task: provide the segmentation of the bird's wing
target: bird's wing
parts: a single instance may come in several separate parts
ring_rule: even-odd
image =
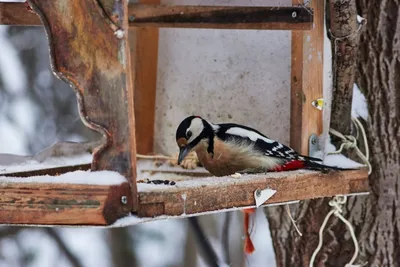
[[[293,149],[283,144],[271,139],[254,129],[249,127],[236,124],[220,124],[215,134],[221,139],[228,142],[234,142],[238,144],[245,145],[243,144],[253,145],[254,149],[258,151],[266,156],[289,160],[305,160],[322,161],[321,159],[304,156],[300,155]]]

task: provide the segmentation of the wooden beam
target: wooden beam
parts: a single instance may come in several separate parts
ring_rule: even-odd
[[[182,6],[160,5],[146,5],[149,4],[156,4],[157,1],[148,0],[142,2],[146,4],[131,4],[129,8],[130,26],[135,27],[163,27],[186,28],[236,29],[253,29],[276,30],[308,30],[312,29],[313,19],[313,13],[301,7],[246,7],[237,6],[233,7],[221,6]],[[24,3],[0,3],[0,24],[25,26],[30,25],[42,25],[36,16],[28,12]]]
[[[43,26],[38,16],[34,13],[29,10],[29,6],[24,3],[18,2],[15,3],[11,2],[0,2],[0,25],[8,25],[31,26]]]
[[[78,96],[80,116],[85,125],[102,134],[106,141],[93,152],[92,170],[110,170],[118,172],[125,177],[131,186],[133,202],[129,203],[133,211],[137,208],[136,173],[136,153],[134,107],[133,90],[130,63],[130,54],[128,38],[128,8],[127,1],[101,0],[96,1],[88,0],[72,1],[66,9],[62,1],[44,0],[29,0],[29,4],[45,26],[50,46],[51,64],[53,71],[58,77],[71,85],[75,90]]]
[[[201,28],[224,29],[246,29],[291,30],[304,30],[312,28],[312,22],[313,18],[312,13],[301,7],[262,7],[226,6],[181,6],[159,5],[155,6],[138,4],[130,4],[129,17],[130,26],[143,27],[161,27],[184,28]]]
[[[135,106],[136,132],[137,148],[137,152],[141,154],[149,154],[153,152],[154,142],[155,112],[155,108],[157,81],[158,51],[159,30],[156,28],[129,27],[129,41],[131,53],[131,65],[133,76],[133,82],[135,90],[134,102]],[[159,4],[160,0],[142,0],[141,3],[148,4]]]
[[[323,97],[323,55],[324,33],[324,1],[311,1],[311,7],[314,11],[314,26],[312,30],[303,32],[295,31],[292,32],[292,49],[291,72],[291,119],[290,142],[292,147],[304,155],[308,155],[308,148],[309,138],[313,133],[319,135],[322,133],[322,112],[311,105],[312,101]],[[298,0],[293,0],[293,4],[298,4]]]
[[[108,225],[114,223],[116,220],[129,214],[131,210],[130,205],[124,205],[126,196],[126,203],[131,202],[130,185],[126,182],[119,184],[102,185],[96,184],[96,178],[94,175],[93,185],[88,181],[80,184],[72,182],[68,182],[68,178],[62,178],[63,182],[37,182],[42,178],[34,177],[26,181],[27,178],[18,178],[0,177],[0,186],[1,190],[0,199],[0,224],[32,224],[55,225]]]
[[[244,175],[240,178],[224,177],[206,177],[187,179],[177,179],[174,186],[162,184],[157,185],[142,183],[138,183],[140,206],[138,212],[138,216],[143,217],[149,217],[165,215],[170,215],[175,216],[193,214],[211,211],[216,211],[230,208],[255,206],[254,192],[258,189],[262,190],[268,188],[273,189],[278,191],[265,204],[269,204],[300,200],[334,196],[334,195],[360,193],[368,192],[368,188],[367,169],[351,171],[335,171],[325,174],[319,172],[303,171],[295,171],[280,173],[270,173],[262,175]],[[171,174],[167,177],[171,180]]]

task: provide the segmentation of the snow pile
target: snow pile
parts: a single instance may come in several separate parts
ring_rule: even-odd
[[[366,99],[364,95],[361,92],[359,88],[355,83],[353,89],[352,108],[352,117],[360,117],[365,120],[369,119],[368,118],[368,111]]]
[[[330,166],[335,166],[343,168],[359,168],[364,166],[364,165],[350,159],[346,157],[342,154],[328,154],[331,152],[337,151],[334,145],[330,142],[330,137],[328,137],[325,148],[327,154],[324,159],[324,164]]]
[[[75,184],[98,185],[118,185],[127,181],[123,176],[116,172],[112,171],[98,171],[94,172],[88,171],[74,171],[56,176],[45,175],[43,176],[33,176],[25,178],[12,177],[0,176],[0,184],[3,183],[48,183],[71,184]]]

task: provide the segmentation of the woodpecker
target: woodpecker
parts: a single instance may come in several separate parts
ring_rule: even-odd
[[[176,141],[179,148],[178,164],[180,164],[187,154],[191,151],[195,151],[200,162],[208,172],[216,176],[224,176],[236,173],[258,173],[276,171],[286,171],[300,169],[307,169],[324,171],[331,170],[345,170],[341,168],[321,164],[322,159],[301,155],[293,149],[283,144],[269,138],[258,131],[250,127],[233,123],[215,124],[206,120],[199,116],[189,116],[182,121],[178,127],[176,133]]]
[[[180,164],[187,154],[193,150],[195,151],[200,162],[210,173],[216,176],[225,176],[237,173],[255,173],[275,171],[286,171],[300,169],[309,169],[322,171],[343,169],[336,167],[328,166],[318,163],[322,161],[321,159],[301,155],[291,148],[269,138],[258,131],[250,127],[232,123],[214,124],[198,116],[189,116],[182,121],[178,127],[176,133],[176,141],[179,148],[178,164]],[[249,209],[244,209],[244,225],[245,231],[244,250],[246,254],[251,254],[255,249],[250,237],[249,227],[250,217],[255,211],[254,207]]]

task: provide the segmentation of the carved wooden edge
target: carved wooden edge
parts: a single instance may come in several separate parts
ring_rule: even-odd
[[[39,16],[45,28],[49,43],[52,70],[57,77],[66,82],[74,89],[77,95],[80,117],[86,126],[102,134],[107,141],[93,151],[92,170],[111,170],[116,171],[126,177],[131,186],[132,195],[130,205],[134,211],[137,207],[136,174],[136,155],[134,117],[133,91],[130,64],[130,54],[128,40],[127,0],[120,1],[108,0],[87,0],[72,3],[68,9],[63,9],[58,2],[47,1],[29,0],[29,4],[34,12]],[[110,6],[116,7],[111,14],[106,12]],[[71,26],[71,18],[81,21]],[[87,38],[93,42],[86,42]],[[50,22],[47,17],[51,17]],[[99,51],[96,55],[94,51]]]
[[[258,189],[262,190],[268,188],[277,190],[276,194],[269,199],[265,204],[281,203],[285,202],[350,194],[369,192],[367,169],[350,171],[334,171],[327,174],[323,174],[318,172],[288,172],[287,177],[272,178],[268,178],[261,176],[257,176],[244,179],[239,178],[234,181],[224,182],[222,177],[220,183],[207,183],[199,184],[198,180],[196,186],[181,186],[178,180],[175,187],[160,185],[159,189],[155,189],[153,184],[151,190],[141,190],[139,184],[139,197],[140,207],[137,213],[138,217],[152,217],[164,215],[178,216],[184,214],[191,214],[235,208],[255,206],[254,192]]]
[[[323,97],[323,75],[324,13],[324,1],[312,1],[310,6],[314,11],[314,25],[312,30],[303,32],[297,31],[292,31],[291,88],[291,118],[290,143],[293,148],[302,154],[308,155],[308,145],[311,134],[321,135],[322,131],[322,111],[319,110],[312,106],[312,102],[317,99]],[[293,0],[292,4],[298,4],[298,0]]]
[[[185,28],[202,28],[225,29],[257,29],[280,30],[308,30],[312,29],[313,17],[312,11],[297,6],[289,7],[251,7],[235,6],[231,7],[221,6],[188,6],[156,5],[148,5],[146,1],[140,4],[129,4],[130,24],[131,27],[162,27]],[[39,19],[35,14],[29,13],[24,3],[0,3],[0,24],[9,25],[32,26],[41,26],[42,24]],[[106,5],[105,10],[111,9]]]
[[[7,179],[0,178],[0,189],[2,193],[0,195],[0,224],[19,224],[64,225],[111,225],[118,219],[127,216],[132,209],[128,203],[132,201],[130,191],[130,187],[128,183],[123,183],[119,185],[70,184],[52,183],[40,183],[32,182],[28,183],[20,182],[7,182]]]

